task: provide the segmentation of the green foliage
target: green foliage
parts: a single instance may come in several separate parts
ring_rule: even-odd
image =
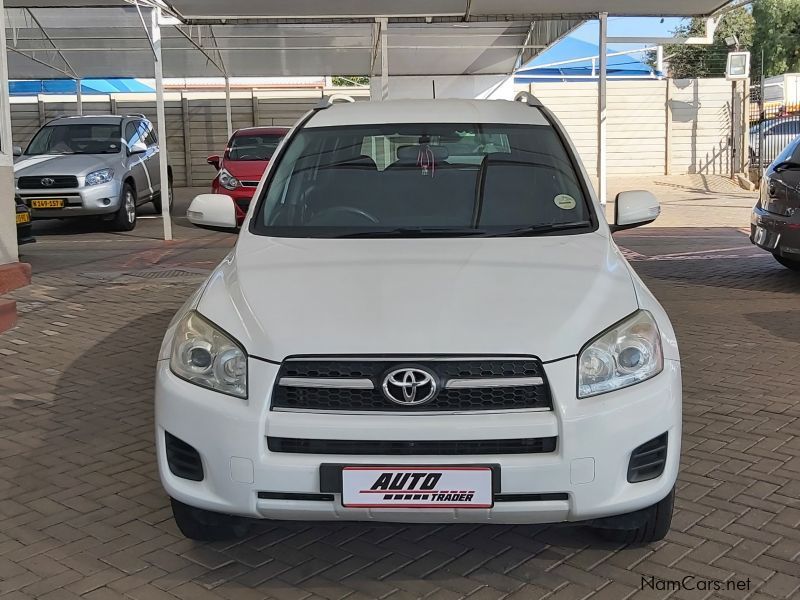
[[[725,15],[716,29],[713,45],[668,45],[664,47],[665,60],[669,63],[669,75],[674,78],[718,77],[724,75],[727,56],[729,49],[726,38],[734,36],[738,39],[740,49],[744,50],[751,49],[754,37],[755,23],[753,14],[747,8],[739,8]],[[701,37],[705,35],[705,19],[695,18],[677,28],[672,33],[677,37]],[[653,52],[647,58],[652,66],[656,60]],[[782,0],[770,0],[778,3]],[[800,0],[789,0],[795,2],[800,2]]]
[[[369,86],[370,78],[365,76],[356,76],[349,75],[345,76],[332,76],[332,84],[337,87],[346,87]]]
[[[789,72],[800,72],[800,0],[756,0],[753,5],[753,15],[755,22],[753,45],[754,59],[760,61],[762,49],[764,56],[764,70],[766,76],[780,75]]]

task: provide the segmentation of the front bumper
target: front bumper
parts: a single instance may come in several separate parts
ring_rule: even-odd
[[[576,358],[545,365],[556,409],[544,412],[520,411],[436,415],[368,414],[332,414],[269,411],[269,397],[278,366],[251,358],[249,364],[249,400],[244,401],[189,384],[173,375],[164,359],[158,363],[156,390],[156,437],[159,469],[163,486],[169,495],[187,504],[212,511],[261,518],[297,520],[364,520],[414,522],[458,522],[535,523],[585,520],[626,513],[650,506],[667,496],[677,479],[681,433],[681,379],[679,362],[666,360],[664,371],[653,379],[620,391],[582,400],[575,398]],[[332,501],[258,498],[258,492],[320,494],[320,465],[332,463],[355,465],[500,465],[501,494],[566,494],[566,499],[498,502],[490,509],[367,509],[343,507],[338,493]],[[267,449],[267,435],[279,437],[365,440],[470,440],[558,436],[556,452],[541,454],[458,456],[360,456],[275,453]],[[627,482],[627,469],[632,449],[666,432],[669,438],[665,470],[657,479],[633,484]],[[165,447],[165,431],[196,448],[202,459],[204,479],[196,482],[174,476],[168,466]]]
[[[60,218],[76,216],[99,215],[114,213],[119,209],[121,200],[121,187],[118,181],[114,180],[110,182],[93,186],[68,189],[17,189],[16,192],[25,204],[31,208],[32,218]],[[65,208],[45,209],[37,209],[30,206],[33,199],[61,199],[65,201]]]
[[[751,215],[751,228],[750,241],[759,247],[773,254],[795,260],[800,260],[800,211],[792,216],[784,216],[766,211],[759,206],[755,206]]]

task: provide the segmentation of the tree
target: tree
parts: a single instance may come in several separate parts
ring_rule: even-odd
[[[332,76],[332,84],[337,87],[346,87],[369,86],[369,77],[361,76]]]
[[[763,51],[765,76],[780,75],[789,72],[800,72],[800,0],[756,0],[753,5],[753,15],[755,23],[753,42],[754,59],[759,62]]]
[[[715,32],[713,45],[667,45],[664,49],[665,58],[669,66],[669,76],[675,78],[717,77],[724,75],[729,46],[725,38],[736,37],[740,50],[750,50],[753,44],[755,24],[754,15],[746,8],[739,8],[728,13],[723,16]],[[680,25],[672,33],[677,37],[701,37],[705,35],[705,19],[693,18],[688,23]],[[775,3],[788,2],[800,2],[800,0],[768,0]],[[655,61],[654,53],[650,53],[648,60],[652,66]]]

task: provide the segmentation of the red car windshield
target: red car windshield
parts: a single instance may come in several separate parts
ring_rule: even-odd
[[[229,149],[227,159],[234,161],[265,161],[271,159],[283,135],[252,134],[234,135]]]

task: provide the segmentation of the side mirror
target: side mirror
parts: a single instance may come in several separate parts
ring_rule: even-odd
[[[22,156],[23,151],[21,147],[22,146],[14,145],[12,148],[12,152],[14,157],[17,157]]]
[[[618,195],[615,202],[615,221],[611,228],[612,233],[618,231],[633,228],[653,222],[660,214],[660,205],[657,199],[651,192],[642,190],[622,192]]]
[[[138,141],[128,147],[128,155],[140,154],[147,152],[148,148],[146,144],[142,141]]]
[[[212,155],[207,158],[207,163],[212,166],[219,171],[220,167],[220,156],[218,155]]]
[[[222,194],[202,194],[195,197],[186,213],[189,221],[196,226],[231,230],[237,227],[234,201],[230,196]]]

